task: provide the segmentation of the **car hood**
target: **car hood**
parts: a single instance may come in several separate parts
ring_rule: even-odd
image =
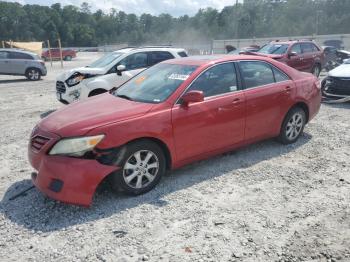
[[[151,110],[154,104],[142,103],[131,101],[116,97],[109,93],[95,96],[82,101],[73,103],[58,110],[52,113],[41,121],[38,127],[44,131],[57,134],[62,137],[66,137],[81,136],[93,129],[99,127],[109,124],[114,123],[141,116]]]
[[[329,72],[329,76],[336,77],[350,77],[350,64],[342,64]]]
[[[105,69],[103,68],[95,68],[85,67],[81,67],[79,68],[75,68],[58,75],[57,80],[61,80],[65,81],[66,80],[75,73],[87,74],[94,75],[101,75],[105,74]]]

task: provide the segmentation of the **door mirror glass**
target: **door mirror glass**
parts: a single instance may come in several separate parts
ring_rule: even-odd
[[[187,106],[191,103],[201,102],[204,101],[204,95],[202,91],[196,90],[192,90],[183,95],[181,100],[183,105]]]
[[[298,55],[297,52],[290,52],[289,55],[289,57],[293,57]]]
[[[121,76],[123,71],[127,70],[126,69],[126,66],[124,65],[119,65],[118,64],[117,69],[116,71],[117,75]]]

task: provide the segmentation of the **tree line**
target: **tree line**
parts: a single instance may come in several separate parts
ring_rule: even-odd
[[[350,33],[350,0],[246,0],[238,5],[227,6],[220,11],[213,8],[200,9],[194,16],[185,15],[178,17],[174,17],[169,14],[162,14],[158,15],[144,14],[138,16],[134,14],[128,14],[120,10],[112,9],[107,13],[100,10],[93,11],[87,3],[83,3],[80,7],[69,5],[63,6],[57,3],[50,6],[31,5],[0,1],[0,40],[27,41],[44,41],[48,39],[53,42],[60,38],[64,46],[95,46],[103,44],[109,44],[126,43],[130,45],[183,43],[200,42],[216,39],[248,38],[259,37],[288,36],[297,36],[317,34],[339,34]]]

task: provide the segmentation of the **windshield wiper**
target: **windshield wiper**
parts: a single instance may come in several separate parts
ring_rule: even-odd
[[[117,97],[125,99],[132,101],[133,101],[129,96],[125,95],[117,95]]]

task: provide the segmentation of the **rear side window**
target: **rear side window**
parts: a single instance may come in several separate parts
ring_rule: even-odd
[[[275,82],[281,82],[290,80],[290,78],[284,73],[278,69],[274,67],[272,67],[275,79]]]
[[[183,51],[182,52],[178,52],[178,55],[181,57],[188,57],[187,53]]]
[[[7,59],[7,52],[0,51],[0,59]]]
[[[302,53],[300,44],[296,44],[292,46],[291,51],[292,52],[296,52],[294,53],[301,54]]]
[[[241,72],[245,85],[246,89],[270,84],[275,83],[274,74],[270,65],[266,63],[258,61],[240,61],[239,64]]]
[[[162,51],[154,51],[149,53],[150,55],[150,65],[153,65],[166,60],[173,59],[174,57],[171,53]]]
[[[10,52],[9,54],[9,58],[12,59],[20,59],[29,60],[33,60],[35,59],[31,56],[27,54],[18,52]]]

